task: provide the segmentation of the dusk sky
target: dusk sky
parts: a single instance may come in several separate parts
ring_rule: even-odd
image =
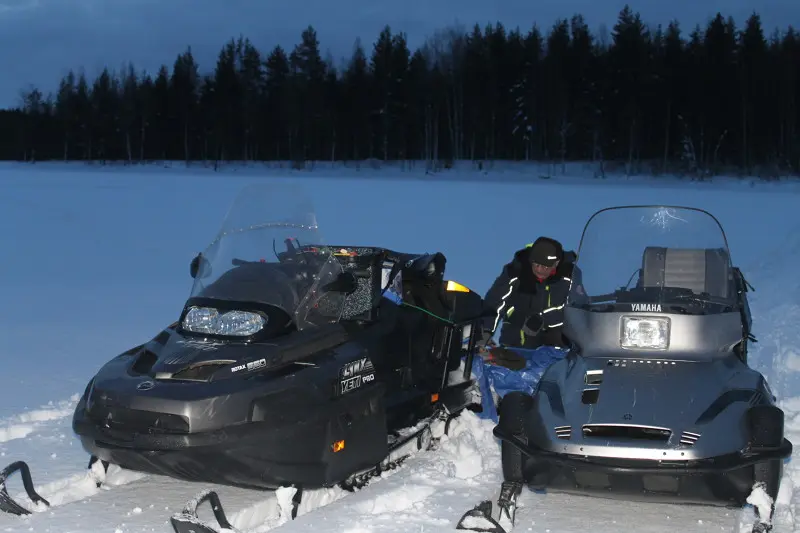
[[[176,56],[190,44],[203,72],[213,69],[217,54],[226,41],[241,34],[249,38],[264,52],[279,43],[289,50],[298,42],[301,31],[309,24],[316,28],[324,56],[329,51],[337,62],[350,56],[355,38],[360,36],[368,52],[382,27],[388,23],[393,30],[406,32],[412,50],[436,30],[457,23],[468,27],[500,21],[510,28],[518,26],[526,31],[535,23],[545,30],[559,17],[568,17],[577,12],[583,14],[594,31],[602,22],[611,27],[626,1],[580,0],[295,0],[288,1],[260,0],[0,0],[0,108],[18,105],[20,91],[32,84],[47,92],[56,90],[59,79],[70,69],[83,69],[92,78],[105,65],[118,70],[129,59],[140,70],[156,71],[163,62],[171,67]],[[768,35],[774,28],[800,27],[800,0],[642,0],[629,3],[649,23],[667,23],[672,19],[678,19],[687,33],[698,23],[703,24],[718,11],[734,17],[739,26],[755,8],[760,13]]]

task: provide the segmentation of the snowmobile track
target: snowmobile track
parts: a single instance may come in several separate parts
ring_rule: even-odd
[[[448,435],[452,421],[460,416],[465,408],[451,414],[441,407],[431,416],[421,421],[411,428],[404,429],[411,432],[405,435],[398,433],[394,435],[395,439],[391,445],[389,455],[380,463],[371,469],[351,475],[348,479],[337,485],[345,491],[350,492],[364,488],[375,478],[385,473],[402,467],[406,460],[422,452],[434,450],[443,435]],[[237,531],[229,522],[218,494],[207,488],[186,504],[181,512],[172,516],[170,520],[175,533],[217,533],[216,529],[201,521],[198,515],[198,507],[205,502],[209,502],[218,527],[226,530]],[[296,487],[291,502],[290,520],[296,519],[304,490]],[[434,434],[434,426],[441,426],[441,433]]]
[[[88,471],[82,476],[74,475],[46,484],[57,489],[49,491],[36,488],[30,468],[24,461],[15,461],[0,472],[0,511],[17,516],[34,515],[84,501],[112,488],[123,487],[141,480],[162,478],[123,469],[92,457],[89,462]],[[336,486],[349,493],[365,487],[384,474],[401,468],[409,458],[419,453],[436,449],[441,437],[449,433],[452,421],[459,417],[466,407],[451,413],[442,406],[434,414],[412,426],[391,435],[390,453],[382,462],[372,468],[355,473]],[[248,505],[264,504],[275,497],[275,491],[257,491],[222,486],[203,490],[183,506],[183,511],[170,517],[173,528],[177,533],[216,533],[216,529],[204,524],[197,516],[197,507],[206,502],[210,503],[218,526],[236,531],[231,525],[224,511],[217,490],[222,489],[256,495],[257,502]],[[296,519],[304,491],[297,487],[291,502],[291,511],[278,508],[278,515],[269,519]],[[22,479],[24,491],[30,502],[23,505],[22,493],[15,498],[8,493],[7,479],[18,473]],[[125,479],[108,484],[110,468],[132,474],[133,479]],[[164,479],[168,484],[181,484],[180,480]],[[241,504],[241,497],[236,497],[237,502]],[[80,497],[73,497],[77,493],[83,493]]]

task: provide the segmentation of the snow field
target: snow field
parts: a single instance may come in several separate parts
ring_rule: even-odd
[[[169,518],[205,488],[217,489],[233,527],[245,533],[261,533],[280,527],[281,533],[452,532],[459,517],[480,500],[492,497],[501,479],[499,446],[491,434],[492,425],[467,412],[460,417],[434,451],[413,456],[401,467],[353,494],[337,489],[305,493],[296,521],[287,518],[292,492],[288,488],[275,494],[190,483],[111,469],[101,489],[86,468],[88,459],[71,430],[71,412],[90,375],[111,356],[153,335],[177,314],[189,289],[188,262],[215,232],[233,197],[244,183],[265,179],[252,170],[224,176],[178,169],[92,169],[39,165],[34,169],[0,165],[0,223],[13,244],[0,262],[0,294],[10,305],[0,306],[0,355],[4,362],[0,416],[0,456],[6,464],[19,459],[29,462],[37,489],[54,506],[24,518],[0,515],[0,532],[107,533],[170,532]],[[751,362],[765,374],[786,412],[787,437],[800,443],[800,283],[795,266],[800,255],[800,216],[796,215],[797,187],[764,185],[619,182],[601,184],[578,175],[529,183],[486,183],[468,174],[463,181],[381,179],[382,173],[361,171],[357,180],[336,172],[324,177],[302,177],[314,194],[322,229],[329,242],[378,244],[411,251],[441,250],[448,257],[448,276],[483,293],[513,250],[545,233],[575,248],[587,217],[600,207],[636,203],[672,203],[706,208],[719,218],[726,231],[734,258],[757,291],[750,294],[757,342],[751,349]],[[526,491],[520,499],[516,532],[592,533],[697,531],[710,532],[748,531],[753,511],[695,506],[641,504],[553,493],[539,494]],[[794,457],[787,467],[777,504],[775,533],[800,531],[794,520],[800,477]],[[22,494],[18,476],[8,483],[11,495]],[[199,514],[204,520],[212,517],[207,504]],[[764,504],[755,493],[752,504]]]

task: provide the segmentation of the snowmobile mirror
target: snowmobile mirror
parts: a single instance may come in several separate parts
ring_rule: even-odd
[[[322,287],[324,292],[338,292],[346,294],[350,294],[356,291],[358,287],[358,284],[355,276],[349,272],[345,272],[339,274],[336,280]]]
[[[190,275],[193,279],[198,277],[198,276],[202,278],[207,276],[210,274],[211,268],[209,261],[200,253],[197,253],[199,254],[195,257],[194,257],[190,264]]]

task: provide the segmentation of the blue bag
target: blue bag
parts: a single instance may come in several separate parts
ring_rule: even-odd
[[[539,380],[547,368],[552,364],[564,358],[569,350],[546,346],[535,349],[506,348],[524,357],[526,361],[525,369],[519,370],[512,370],[504,367],[486,363],[480,356],[476,355],[473,360],[472,373],[480,386],[483,410],[478,416],[485,419],[490,419],[497,423],[498,417],[495,396],[499,399],[509,392],[520,391],[532,394]]]

